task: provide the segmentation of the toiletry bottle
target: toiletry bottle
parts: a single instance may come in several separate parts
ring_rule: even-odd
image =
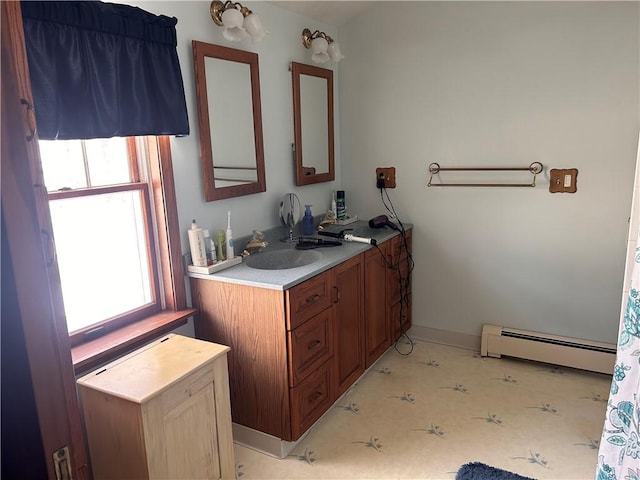
[[[224,251],[225,239],[225,235],[224,231],[221,230],[217,232],[217,257],[219,261],[223,261],[226,260],[225,254]]]
[[[340,220],[345,220],[346,218],[345,192],[344,190],[338,190],[337,193],[337,219]]]
[[[233,239],[231,227],[231,213],[232,212],[228,211],[228,223],[226,233],[226,256],[228,260],[234,258],[234,254]]]
[[[207,255],[208,265],[216,264],[217,260],[216,248],[214,240],[210,235],[209,230],[204,230],[204,235],[206,251]]]
[[[194,266],[207,267],[206,245],[205,244],[203,230],[199,228],[194,218],[192,221],[191,229],[188,230],[188,234],[191,254],[192,258],[192,263]]]
[[[211,258],[210,235],[209,230],[205,229],[203,231],[203,236],[205,244],[206,257],[207,261],[207,265],[212,265]]]
[[[332,212],[334,220],[336,217],[337,219],[337,213],[336,200],[335,191],[332,192],[332,197],[330,207],[330,211]]]
[[[313,216],[311,210],[311,205],[305,205],[305,212],[302,221],[302,231],[303,235],[313,235],[314,231],[314,221]]]

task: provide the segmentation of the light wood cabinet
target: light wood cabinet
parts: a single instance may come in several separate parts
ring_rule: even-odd
[[[228,382],[227,357],[228,347],[177,335],[167,336],[77,380],[84,417],[94,479],[134,478],[139,479],[233,479],[235,474]]]

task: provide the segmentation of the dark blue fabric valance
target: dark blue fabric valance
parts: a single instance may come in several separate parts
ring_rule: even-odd
[[[176,19],[152,14],[136,7],[93,1],[22,1],[21,3],[30,76],[39,137],[43,139],[80,139],[146,135],[188,135],[189,129],[183,82],[177,54]]]

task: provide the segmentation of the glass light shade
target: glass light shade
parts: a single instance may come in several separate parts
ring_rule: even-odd
[[[326,63],[329,59],[329,54],[327,53],[328,45],[328,41],[320,36],[312,41],[311,47],[312,53],[312,60],[317,63]]]
[[[251,38],[253,43],[257,43],[263,39],[266,33],[261,21],[260,17],[254,13],[250,13],[244,20],[244,28]]]
[[[338,42],[335,41],[328,45],[328,47],[327,51],[330,58],[331,62],[336,63],[340,62],[344,57],[344,56],[341,51]]]
[[[225,39],[234,42],[242,41],[246,37],[246,33],[243,27],[244,18],[241,12],[234,8],[229,8],[222,13],[221,17],[224,27],[223,35]]]

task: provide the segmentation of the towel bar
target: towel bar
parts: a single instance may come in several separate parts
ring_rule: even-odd
[[[427,187],[443,187],[447,186],[468,187],[536,187],[536,175],[543,171],[543,165],[539,162],[532,162],[529,167],[451,167],[443,168],[437,163],[430,163],[429,168],[430,174]],[[512,183],[432,183],[433,176],[445,171],[527,171],[533,175],[531,183],[518,184]]]

